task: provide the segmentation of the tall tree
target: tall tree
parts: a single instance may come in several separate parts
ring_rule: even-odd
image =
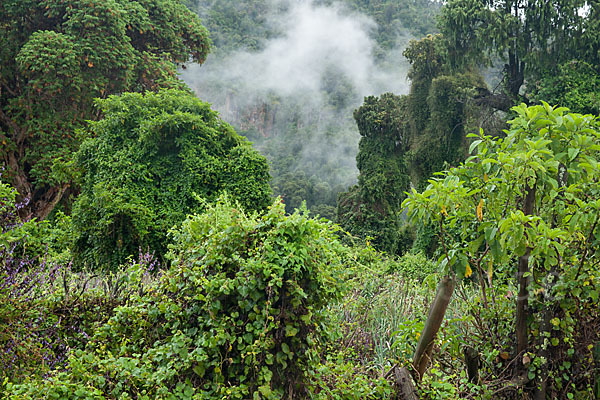
[[[161,87],[183,87],[177,77],[176,66],[190,61],[203,62],[209,50],[209,40],[206,31],[196,16],[177,0],[4,0],[0,5],[0,155],[8,170],[3,177],[10,179],[21,196],[30,198],[29,206],[23,211],[30,216],[44,218],[73,188],[71,169],[72,156],[79,146],[80,140],[76,132],[88,120],[98,119],[99,113],[93,109],[93,99],[127,91],[156,90]]]
[[[526,80],[539,77],[542,72],[556,69],[560,63],[573,59],[582,59],[593,63],[598,60],[600,45],[596,19],[599,11],[598,0],[557,0],[552,2],[536,0],[451,0],[441,9],[440,28],[448,42],[449,58],[453,66],[460,67],[475,62],[488,65],[493,59],[498,57],[504,61],[504,99],[495,98],[496,105],[506,110],[517,100]]]
[[[387,92],[379,97],[370,96],[365,98],[364,104],[353,113],[361,136],[357,158],[357,166],[360,172],[357,185],[339,196],[338,205],[338,221],[348,231],[364,237],[370,236],[377,247],[392,254],[405,250],[401,232],[400,205],[409,186],[410,180],[406,168],[404,157],[408,147],[408,129],[406,117],[406,96],[397,96]]]

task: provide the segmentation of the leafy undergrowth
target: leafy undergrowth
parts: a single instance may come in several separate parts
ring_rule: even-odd
[[[284,397],[303,398],[328,398],[333,392],[340,398],[381,398],[391,393],[385,379],[373,383],[366,372],[345,361],[323,355],[332,329],[326,306],[337,301],[344,292],[344,279],[348,250],[337,241],[335,225],[307,218],[305,211],[286,216],[283,205],[277,202],[263,216],[249,216],[225,202],[210,208],[205,214],[191,217],[178,229],[173,231],[172,264],[163,275],[146,285],[141,284],[148,265],[132,264],[127,271],[123,284],[128,295],[110,313],[109,318],[95,322],[84,347],[77,341],[64,365],[43,376],[36,374],[6,383],[5,388],[9,398],[233,398],[276,399]]]
[[[58,261],[65,257],[31,257],[27,255],[28,225],[16,218],[14,199],[7,198],[5,207],[0,288],[0,340],[4,351],[0,353],[0,396],[12,399],[62,398],[71,399],[248,399],[395,399],[394,368],[409,367],[441,275],[434,263],[421,254],[409,254],[399,259],[386,257],[367,245],[343,246],[338,240],[338,231],[334,224],[308,218],[305,211],[286,216],[283,204],[276,203],[263,215],[247,215],[225,200],[172,231],[171,266],[162,270],[153,255],[143,251],[114,274],[75,271]],[[510,281],[497,280],[492,291],[488,286],[485,301],[476,278],[460,281],[434,345],[432,364],[417,387],[421,399],[528,399],[527,386],[515,381],[515,366],[527,359],[527,371],[534,374],[541,365],[540,357],[513,354],[515,287]],[[579,304],[564,296],[563,313],[551,321],[555,329],[549,344],[562,364],[551,372],[552,384],[568,399],[593,399],[599,360],[596,347],[600,323],[593,299],[600,275],[587,270],[579,273]],[[472,348],[479,360],[478,379],[470,379],[465,367],[465,349]],[[541,307],[538,296],[531,296],[531,308]],[[532,330],[533,342],[540,331]]]

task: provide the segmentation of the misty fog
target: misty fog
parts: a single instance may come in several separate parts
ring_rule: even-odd
[[[378,95],[385,92],[407,93],[409,86],[406,76],[408,65],[402,54],[402,47],[385,52],[386,58],[375,61],[377,45],[372,35],[377,25],[369,17],[348,9],[340,3],[321,5],[309,0],[272,0],[267,14],[260,16],[271,31],[278,32],[275,37],[264,38],[256,51],[241,49],[228,52],[218,51],[211,55],[203,66],[192,65],[182,72],[182,77],[201,99],[212,104],[225,120],[233,125],[240,134],[247,136],[270,161],[275,193],[285,197],[296,189],[284,188],[290,177],[310,180],[317,191],[331,192],[318,201],[334,206],[337,193],[356,182],[357,171],[355,161],[359,136],[352,114],[367,95]],[[399,26],[400,43],[407,44],[409,39]],[[210,7],[210,2],[200,2],[201,8]]]

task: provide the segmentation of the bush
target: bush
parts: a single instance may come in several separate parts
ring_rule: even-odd
[[[83,170],[82,189],[73,209],[74,242],[73,251],[75,267],[87,266],[93,269],[115,269],[140,248],[149,248],[162,258],[167,248],[166,234],[171,227],[182,222],[188,214],[203,209],[197,197],[214,202],[222,192],[227,192],[247,210],[263,210],[271,202],[267,159],[259,154],[206,104],[184,91],[165,90],[158,93],[137,94],[131,93],[110,97],[97,103],[105,118],[90,124],[91,138],[83,143],[77,157],[79,167]]]
[[[173,231],[172,266],[161,279],[155,291],[145,293],[116,310],[115,315],[97,331],[84,351],[75,351],[70,358],[67,370],[45,381],[9,388],[16,397],[37,398],[43,395],[71,398],[104,396],[114,398],[253,398],[278,399],[285,395],[305,395],[306,372],[318,359],[315,348],[327,326],[321,310],[326,303],[340,295],[341,249],[332,226],[306,217],[306,211],[286,217],[283,204],[277,203],[263,216],[247,216],[243,211],[224,202],[208,208],[205,214],[188,218],[180,229]]]

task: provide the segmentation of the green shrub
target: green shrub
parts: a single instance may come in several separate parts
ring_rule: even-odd
[[[388,267],[388,272],[398,272],[404,279],[411,280],[422,281],[431,275],[436,273],[438,269],[436,263],[429,259],[422,253],[407,253],[399,258]]]
[[[303,396],[306,392],[306,372],[317,361],[316,346],[327,325],[321,310],[327,302],[340,297],[341,248],[332,226],[306,217],[305,213],[297,212],[287,218],[283,204],[277,203],[263,216],[248,216],[239,208],[224,202],[208,208],[206,213],[188,218],[179,229],[173,231],[172,264],[154,291],[144,293],[125,306],[117,308],[113,317],[94,334],[85,351],[78,350],[71,355],[67,369],[45,381],[9,388],[16,398],[38,398],[42,396],[72,398],[183,398],[278,399],[284,396]]]
[[[182,222],[189,213],[200,211],[202,207],[197,198],[213,201],[223,192],[227,192],[247,210],[263,210],[271,201],[268,166],[266,159],[253,150],[249,142],[235,133],[232,127],[220,119],[210,106],[184,91],[165,90],[158,93],[137,94],[129,93],[97,101],[104,118],[90,124],[91,138],[83,143],[77,157],[83,176],[82,189],[73,209],[74,243],[73,248],[74,266],[82,267],[114,269],[141,248],[149,248],[162,257],[166,251],[166,234],[171,227]]]

